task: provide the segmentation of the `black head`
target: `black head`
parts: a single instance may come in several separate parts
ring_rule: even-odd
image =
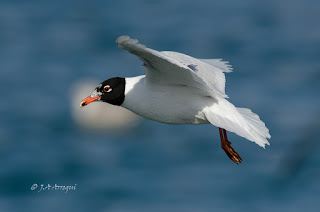
[[[110,104],[119,106],[124,102],[125,96],[125,78],[115,77],[116,78],[111,78],[103,82],[97,86],[91,96],[89,96],[86,98],[80,103],[80,107],[87,105],[92,102],[97,101],[101,101],[106,102]]]

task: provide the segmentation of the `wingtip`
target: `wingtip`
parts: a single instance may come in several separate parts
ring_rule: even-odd
[[[119,47],[123,49],[128,50],[133,47],[133,46],[143,48],[147,48],[144,45],[140,44],[138,40],[137,39],[129,38],[131,37],[127,35],[123,35],[123,36],[118,37],[115,42],[117,43]]]
[[[130,36],[126,35],[124,35],[119,37],[114,41],[118,44],[120,44],[126,41],[130,40]]]

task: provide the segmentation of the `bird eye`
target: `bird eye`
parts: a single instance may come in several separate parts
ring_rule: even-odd
[[[112,90],[112,89],[109,85],[105,85],[107,86],[104,86],[103,90],[105,91],[103,92],[111,92]]]

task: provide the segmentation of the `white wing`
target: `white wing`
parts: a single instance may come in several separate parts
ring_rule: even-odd
[[[181,53],[173,52],[161,52],[148,48],[141,44],[136,39],[132,39],[128,36],[121,36],[116,41],[119,47],[128,51],[136,56],[145,63],[147,72],[146,79],[155,83],[177,85],[183,85],[197,88],[203,91],[208,95],[213,97],[216,96],[226,98],[225,89],[225,76],[222,68],[224,63],[214,66],[208,63]]]

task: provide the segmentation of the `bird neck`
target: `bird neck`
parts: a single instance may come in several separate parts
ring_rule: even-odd
[[[139,83],[143,83],[143,80],[145,76],[146,75],[142,75],[140,76],[128,78],[125,78],[125,96],[132,92]]]

